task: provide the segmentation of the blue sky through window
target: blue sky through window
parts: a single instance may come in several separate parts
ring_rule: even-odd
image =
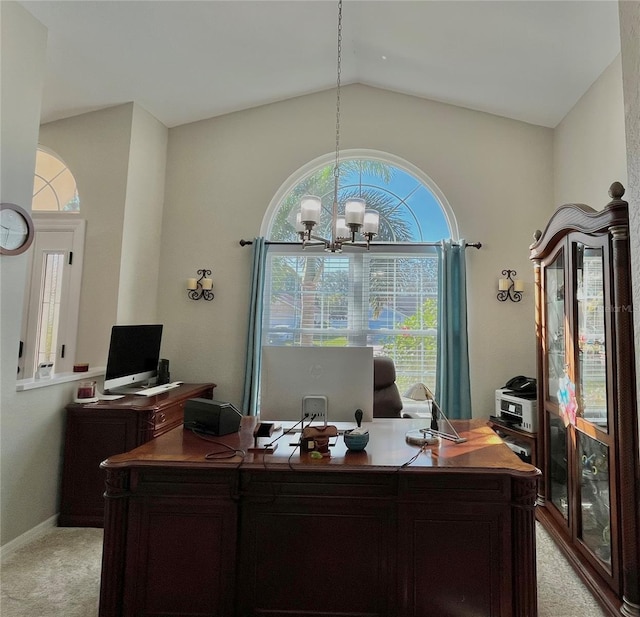
[[[360,173],[356,171],[342,173],[340,179],[340,190],[346,192],[354,189],[371,190],[388,195],[392,200],[398,215],[407,222],[412,232],[412,239],[416,242],[434,242],[452,236],[440,204],[428,187],[414,176],[395,166],[387,165],[393,172],[388,184],[372,173]]]

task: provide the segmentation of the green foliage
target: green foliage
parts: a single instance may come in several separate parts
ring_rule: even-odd
[[[437,347],[437,340],[435,336],[425,336],[425,330],[432,330],[435,335],[437,326],[437,298],[428,298],[423,304],[420,311],[405,319],[402,323],[398,324],[399,329],[406,331],[406,334],[402,334],[391,337],[384,345],[384,352],[393,357],[400,357],[418,353],[428,355],[435,354]],[[420,331],[419,335],[411,333]]]

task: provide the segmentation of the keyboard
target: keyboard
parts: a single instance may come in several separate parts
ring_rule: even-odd
[[[174,382],[147,388],[135,393],[139,395],[147,397],[158,395],[172,389],[179,387],[184,382]]]

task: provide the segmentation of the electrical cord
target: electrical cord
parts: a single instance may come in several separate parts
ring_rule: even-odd
[[[238,456],[243,459],[246,455],[245,449],[235,448],[217,440],[210,438],[203,433],[194,428],[190,428],[191,432],[199,438],[203,440],[220,446],[220,448],[210,452],[205,455],[205,460],[219,460],[230,459]]]
[[[292,458],[297,449],[301,447],[302,439],[302,435],[301,438],[297,444],[294,447],[288,459],[288,465],[291,470],[296,471],[292,464],[291,461]],[[319,414],[313,414],[309,420],[309,424],[307,424],[307,427],[310,426],[317,416]],[[301,423],[304,423],[304,417],[301,421]],[[304,432],[304,425],[302,429]]]
[[[205,459],[210,460],[216,460],[232,458],[239,456],[243,459],[246,454],[244,450],[230,447],[225,444],[220,443],[219,445],[224,447],[222,449],[215,451],[210,452],[205,455]]]
[[[275,439],[269,443],[266,447],[271,447],[280,439],[284,436],[293,432],[296,427],[304,422],[305,418],[309,416],[308,415],[296,423],[292,426],[287,429],[280,435]],[[314,414],[310,422],[312,422],[318,414]]]
[[[304,418],[287,429],[275,439],[265,446],[267,448],[272,447],[276,442],[287,434],[291,434],[298,425],[303,424],[308,417],[308,413]],[[271,493],[270,498],[260,503],[272,503],[276,500],[280,493],[281,492],[276,490],[275,485],[271,482]],[[301,446],[299,441],[293,448],[287,462],[290,469],[295,470],[291,463],[291,459],[296,451]],[[262,460],[263,467],[265,471],[269,471],[270,467],[267,463],[267,453],[263,453]],[[311,424],[318,414],[314,414],[308,423]]]
[[[406,467],[410,465],[418,459],[421,454],[426,453],[429,449],[429,444],[424,444],[414,456],[401,465],[398,469],[399,470]]]

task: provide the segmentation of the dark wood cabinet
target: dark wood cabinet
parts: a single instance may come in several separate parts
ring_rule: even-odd
[[[103,526],[104,512],[105,475],[99,464],[110,456],[128,451],[182,424],[185,401],[191,398],[212,398],[215,383],[201,384],[185,384],[162,394],[150,397],[127,395],[120,399],[85,404],[73,403],[66,407],[65,436],[59,526],[87,526],[99,527]]]
[[[638,412],[636,399],[629,243],[629,217],[622,184],[614,183],[610,190],[612,201],[599,211],[579,203],[560,206],[530,249],[536,278],[536,322],[538,346],[538,382],[539,422],[537,463],[543,473],[537,515],[610,615],[640,616],[640,502],[638,432]]]

